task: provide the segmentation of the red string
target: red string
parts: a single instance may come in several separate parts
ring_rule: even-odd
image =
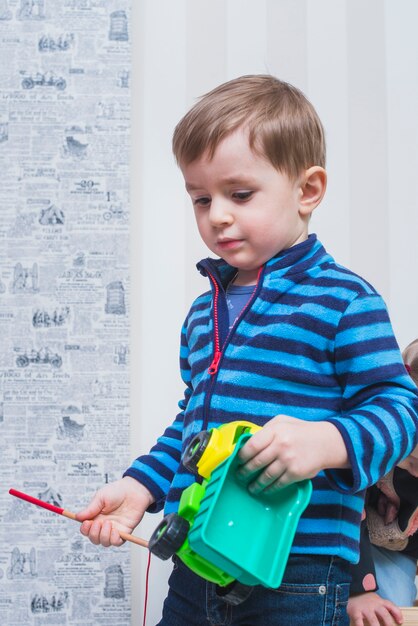
[[[149,575],[151,560],[151,551],[149,551],[148,558],[146,573],[145,590],[144,606],[143,615],[143,626],[146,626],[147,606],[148,602],[149,580]]]

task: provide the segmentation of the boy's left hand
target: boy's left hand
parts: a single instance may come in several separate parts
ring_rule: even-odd
[[[313,477],[320,471],[327,468],[349,468],[347,451],[342,437],[336,427],[331,422],[311,422],[284,415],[278,415],[269,421],[263,428],[252,435],[239,452],[238,456],[242,464],[238,471],[238,475],[243,481],[248,481],[252,475],[265,468],[249,485],[249,489],[252,493],[269,492],[275,491],[291,483]]]

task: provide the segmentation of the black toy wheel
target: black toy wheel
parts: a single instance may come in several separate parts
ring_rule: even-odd
[[[171,513],[164,517],[153,533],[149,541],[149,551],[164,561],[172,557],[183,544],[189,531],[190,525],[188,521],[176,513]]]
[[[250,595],[254,587],[245,585],[235,580],[231,583],[225,587],[217,586],[216,590],[216,594],[220,597],[227,603],[231,605],[236,605],[240,604],[246,600]]]
[[[197,465],[208,445],[211,435],[210,431],[202,431],[194,436],[190,443],[188,445],[183,456],[182,462],[186,469],[198,476],[198,470]]]

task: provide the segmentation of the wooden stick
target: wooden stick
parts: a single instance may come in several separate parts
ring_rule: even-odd
[[[10,489],[8,493],[30,503],[66,517],[73,520],[78,521],[75,514],[62,508],[56,506],[14,489]],[[133,543],[142,547],[148,548],[148,541],[130,534],[120,531],[118,531],[123,540]]]

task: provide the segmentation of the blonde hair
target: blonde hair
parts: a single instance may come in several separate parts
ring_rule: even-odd
[[[173,137],[173,151],[178,163],[189,164],[207,152],[211,159],[219,143],[228,135],[240,127],[248,128],[250,148],[264,157],[277,169],[292,178],[297,178],[303,170],[315,165],[325,167],[326,151],[323,126],[314,108],[301,91],[293,86],[270,75],[247,75],[222,84],[203,96],[177,124]]]

